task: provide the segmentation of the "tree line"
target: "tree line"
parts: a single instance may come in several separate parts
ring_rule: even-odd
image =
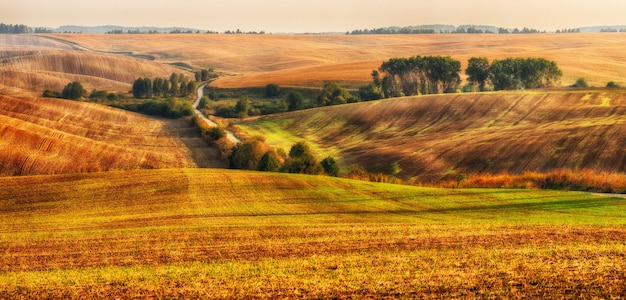
[[[182,74],[172,73],[169,79],[163,78],[157,78],[151,79],[147,77],[145,78],[139,78],[135,80],[132,86],[132,93],[135,98],[140,99],[146,99],[154,97],[178,97],[176,96],[185,97],[191,95],[197,90],[197,84],[194,80],[189,80]]]
[[[52,33],[53,31],[49,29],[41,27],[37,28],[32,28],[25,25],[17,24],[10,24],[0,23],[0,34],[18,34],[41,33]]]
[[[424,94],[430,94],[449,93],[461,91],[461,62],[448,56],[415,56],[408,58],[392,58],[382,63],[378,70],[372,70],[372,83],[358,89],[361,100],[367,100]],[[552,87],[558,84],[562,74],[556,63],[542,58],[510,58],[489,62],[488,58],[474,57],[468,60],[468,66],[465,71],[468,83],[462,90],[469,91],[531,89]]]
[[[330,156],[320,161],[317,158],[313,153],[309,145],[304,140],[293,145],[287,155],[282,149],[277,150],[273,149],[268,150],[262,141],[255,139],[253,140],[235,145],[228,156],[229,167],[235,169],[252,170],[276,172],[296,173],[316,175],[324,174],[337,177],[340,171],[339,166],[336,160]]]

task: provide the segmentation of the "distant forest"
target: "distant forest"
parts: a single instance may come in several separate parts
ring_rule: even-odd
[[[525,27],[521,29],[517,28],[507,28],[483,25],[463,25],[459,26],[447,25],[419,25],[421,26],[389,27],[385,27],[369,29],[359,29],[346,32],[346,34],[354,35],[373,34],[457,34],[520,34],[543,33],[547,33],[547,31],[542,31],[535,29]],[[569,28],[556,30],[556,33],[569,33],[592,32],[626,32],[626,26],[598,26],[596,27],[591,27]]]
[[[223,32],[177,27],[130,27],[109,25],[95,26],[77,26],[71,25],[61,26],[57,28],[47,28],[41,27],[33,28],[26,25],[18,24],[8,24],[0,23],[0,34],[22,34],[45,33],[74,33],[97,34],[156,34],[169,33],[173,34],[182,33],[230,34],[265,34],[265,31],[255,31],[227,30]],[[548,32],[525,27],[521,29],[517,28],[507,28],[484,25],[463,25],[459,26],[438,24],[436,25],[426,25],[397,27],[397,26],[368,29],[358,29],[346,32],[346,34],[354,35],[373,34],[513,34],[544,33]],[[558,29],[554,32],[558,33],[575,33],[598,32],[626,32],[626,25],[618,26],[601,26]]]

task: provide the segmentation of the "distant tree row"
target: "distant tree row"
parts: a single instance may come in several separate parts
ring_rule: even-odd
[[[49,98],[58,98],[74,100],[78,100],[84,97],[88,93],[83,87],[81,83],[77,81],[67,84],[61,92],[57,91],[49,90],[45,90],[42,96]]]
[[[49,29],[40,27],[41,28],[36,28],[34,29],[29,27],[25,25],[18,24],[12,25],[14,24],[8,24],[0,23],[0,34],[17,34],[40,33],[52,33],[53,31]]]
[[[276,172],[296,173],[317,175],[324,174],[332,176],[339,176],[339,166],[336,160],[332,157],[328,157],[320,161],[314,155],[310,147],[306,142],[302,141],[292,145],[288,155],[283,152],[285,151],[270,149],[268,151],[261,141],[255,140],[238,144],[232,148],[230,155],[228,157],[229,167],[235,169],[254,170]]]
[[[484,91],[489,83],[492,85],[494,90],[504,90],[531,89],[553,87],[557,85],[562,75],[562,73],[555,62],[540,58],[509,58],[501,60],[495,60],[490,64],[488,59],[483,57],[479,58],[474,57],[468,60],[468,66],[465,72],[469,83],[478,86],[478,91]]]
[[[461,80],[459,74],[461,70],[461,62],[447,56],[415,56],[408,58],[393,58],[382,63],[379,69],[372,72],[372,82],[366,86],[360,87],[359,92],[361,100],[367,100],[424,94],[450,93],[459,91]],[[491,64],[487,58],[474,58],[469,59],[466,73],[469,84],[476,87],[480,91],[486,90],[488,86],[494,90],[532,89],[552,87],[558,84],[562,74],[556,63],[542,58],[509,58],[501,60],[494,60]]]
[[[496,33],[496,27],[489,27],[482,29],[476,26],[463,25],[455,28],[454,26],[446,25],[437,25],[437,29],[429,28],[423,28],[407,26],[408,27],[388,27],[369,29],[359,29],[346,32],[346,34],[356,35],[373,34],[433,34],[437,33],[446,34],[496,34],[494,33],[503,34],[522,34],[541,33],[545,33],[545,31],[538,31],[540,30],[525,27],[521,30],[517,28],[510,30],[502,27],[498,28]]]
[[[265,34],[265,31],[261,31],[257,32],[258,31],[252,31],[244,32],[239,29],[238,29],[234,31],[228,30],[223,33],[226,34]]]
[[[350,32],[347,32],[347,34],[355,35],[378,34],[433,34],[437,32],[433,29],[419,29],[407,27],[401,28],[378,28],[370,29],[354,30]]]
[[[214,69],[212,68],[208,68],[210,69],[205,69],[199,70],[195,72],[195,80],[198,82],[206,81],[210,79],[217,78],[218,76],[218,74],[214,73]]]
[[[459,74],[461,67],[460,61],[455,60],[448,56],[416,56],[408,58],[393,58],[387,61],[383,62],[378,71],[372,71],[373,82],[368,86],[360,89],[361,98],[364,100],[369,100],[421,94],[435,94],[445,92],[452,92],[456,91],[461,81]],[[365,92],[369,90],[369,95]]]
[[[139,78],[134,81],[132,88],[132,93],[135,98],[142,99],[152,98],[153,96],[160,97],[178,97],[176,96],[185,97],[191,95],[197,90],[197,84],[194,80],[189,80],[182,74],[172,73],[169,79],[161,78],[156,78],[152,79],[148,78]]]

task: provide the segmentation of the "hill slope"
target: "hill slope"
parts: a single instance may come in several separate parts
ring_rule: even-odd
[[[600,171],[613,171],[622,172],[626,170],[626,141],[623,137],[626,130],[626,90],[596,90],[580,91],[565,91],[510,92],[423,96],[370,102],[316,109],[267,117],[239,125],[252,135],[260,134],[266,136],[268,144],[286,149],[301,138],[313,142],[320,157],[330,154],[339,156],[343,165],[359,164],[371,171],[392,173],[392,164],[398,163],[401,170],[398,176],[407,179],[422,181],[435,180],[458,173],[546,171],[558,168],[582,169],[588,168]]]
[[[154,168],[171,167],[187,167],[195,165],[186,147],[166,130],[166,122],[144,117],[137,114],[96,104],[54,99],[0,96],[0,175],[20,175],[89,172],[116,169]]]
[[[53,35],[93,49],[104,51],[129,51],[154,57],[157,61],[166,63],[183,62],[197,67],[210,68],[239,75],[220,78],[212,86],[229,88],[242,87],[261,87],[270,83],[320,88],[325,81],[331,80],[353,85],[357,85],[371,80],[371,71],[378,68],[382,62],[393,57],[408,57],[416,55],[450,55],[465,64],[470,57],[487,57],[491,60],[509,57],[542,57],[557,62],[564,74],[562,81],[564,85],[571,85],[581,76],[594,86],[604,86],[611,80],[625,85],[626,71],[625,65],[626,41],[619,33],[595,34],[526,34],[494,35],[484,34],[384,35],[355,36],[351,35],[222,35],[193,34],[171,35],[135,35],[130,38],[126,35]]]
[[[200,169],[121,171],[84,174],[0,178],[0,286],[0,298],[18,298],[22,295],[37,298],[130,298],[134,297],[193,298],[381,298],[500,297],[593,296],[606,298],[623,296],[626,279],[624,248],[626,212],[623,199],[553,191],[511,190],[447,190],[372,183],[318,176]]]
[[[119,54],[113,54],[90,51],[58,40],[37,36],[21,36],[1,35],[0,40],[0,73],[2,80],[1,85],[12,88],[17,88],[38,95],[42,93],[45,89],[60,90],[68,83],[74,81],[81,81],[87,90],[96,89],[114,91],[128,91],[133,81],[139,77],[163,77],[168,78],[172,72],[187,73],[174,67],[143,59],[135,58]]]

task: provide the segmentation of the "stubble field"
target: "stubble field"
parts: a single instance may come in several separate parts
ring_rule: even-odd
[[[450,190],[371,183],[326,177],[199,169],[171,169],[28,177],[0,178],[0,244],[3,250],[0,274],[0,297],[127,298],[137,297],[266,298],[343,298],[539,297],[543,298],[624,297],[626,293],[625,221],[624,199],[568,192],[520,190]]]
[[[512,57],[542,57],[557,62],[564,74],[562,81],[564,85],[573,84],[577,78],[584,77],[593,86],[605,86],[608,81],[619,81],[626,77],[626,70],[623,66],[626,50],[626,40],[622,34],[607,33],[603,34],[582,34],[476,35],[472,34],[456,35],[371,35],[361,36],[339,35],[213,35],[209,34],[157,35],[139,35],[130,39],[123,35],[59,35],[59,37],[99,51],[129,51],[139,55],[147,55],[159,62],[170,63],[182,62],[200,68],[210,67],[235,75],[221,78],[212,85],[225,88],[250,87],[261,87],[271,83],[288,86],[321,87],[325,81],[335,81],[352,86],[358,86],[370,80],[371,71],[378,68],[382,62],[392,57],[408,57],[416,55],[449,55],[463,63],[463,69],[469,58],[484,56],[491,60]]]

